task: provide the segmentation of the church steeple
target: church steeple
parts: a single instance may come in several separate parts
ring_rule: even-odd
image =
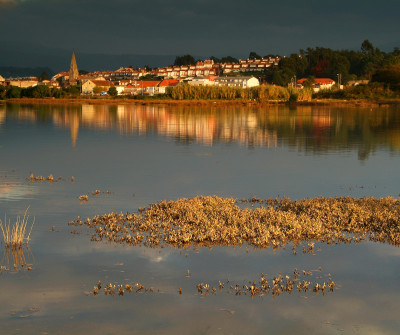
[[[77,83],[75,82],[79,79],[78,78],[79,73],[76,61],[76,59],[75,55],[74,50],[73,50],[70,67],[69,72],[69,82],[72,83]]]

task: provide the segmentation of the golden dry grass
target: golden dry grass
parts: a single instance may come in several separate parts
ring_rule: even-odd
[[[0,220],[0,227],[2,231],[3,236],[3,240],[6,247],[20,247],[25,244],[28,244],[30,237],[31,232],[35,222],[35,218],[33,221],[30,229],[27,235],[27,228],[29,216],[27,214],[29,207],[28,207],[24,214],[22,220],[19,215],[16,220],[12,225],[9,219],[8,224],[7,223],[7,217],[4,223]]]
[[[199,196],[189,199],[180,199],[176,201],[162,201],[151,205],[147,208],[140,208],[137,214],[112,213],[96,216],[83,222],[79,218],[69,224],[78,226],[84,224],[95,230],[91,240],[97,241],[104,240],[131,245],[141,244],[151,247],[167,245],[181,247],[196,245],[209,247],[219,245],[239,246],[245,244],[260,248],[278,248],[292,242],[294,254],[296,246],[303,244],[305,252],[314,252],[314,242],[323,242],[329,244],[359,242],[368,238],[373,241],[385,242],[396,246],[400,246],[400,202],[392,197],[380,198],[359,198],[344,197],[307,199],[295,201],[288,199],[270,199],[264,200],[256,198],[246,199],[238,201],[232,198],[223,198],[216,196]]]

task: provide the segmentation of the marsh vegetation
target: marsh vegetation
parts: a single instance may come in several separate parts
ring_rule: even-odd
[[[381,198],[359,198],[345,197],[304,199],[295,201],[288,199],[269,199],[263,200],[255,197],[238,201],[232,198],[223,198],[216,196],[197,196],[190,199],[179,199],[175,201],[163,201],[151,204],[146,208],[139,209],[137,213],[110,213],[93,217],[84,221],[78,219],[68,224],[78,226],[83,224],[96,231],[92,235],[92,241],[106,240],[131,245],[141,244],[150,247],[157,247],[167,245],[181,247],[196,245],[211,247],[215,245],[238,246],[245,244],[258,248],[279,248],[291,243],[295,254],[296,247],[302,244],[305,252],[314,252],[314,242],[322,242],[327,244],[358,243],[366,239],[387,243],[396,246],[400,246],[400,201],[391,197]],[[249,203],[252,207],[242,207]]]

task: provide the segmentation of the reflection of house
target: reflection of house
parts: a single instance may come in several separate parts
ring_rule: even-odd
[[[112,82],[104,80],[92,80],[88,79],[90,80],[83,80],[82,85],[82,93],[85,94],[91,95],[100,93],[102,91],[108,91],[109,88],[113,86]]]
[[[0,105],[0,125],[1,125],[5,122],[6,116],[6,114],[5,107],[6,106],[2,105]],[[4,106],[4,109],[3,107],[2,109],[3,106]]]
[[[260,85],[259,81],[257,78],[249,76],[244,76],[240,77],[219,77],[214,80],[215,86],[227,86],[244,88],[248,88],[258,86]]]
[[[315,78],[313,84],[312,82],[312,87],[315,92],[319,91],[321,89],[331,89],[335,83],[335,81],[329,78]],[[296,82],[302,86],[303,86],[306,81],[308,81],[308,79],[307,78],[303,78],[299,80]]]

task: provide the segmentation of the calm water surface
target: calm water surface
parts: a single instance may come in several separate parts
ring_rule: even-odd
[[[0,105],[0,218],[14,219],[29,207],[29,215],[36,218],[29,249],[23,249],[26,262],[32,264],[32,271],[2,271],[0,275],[0,334],[69,334],[73,332],[89,334],[179,334],[398,334],[400,327],[400,249],[393,246],[368,242],[357,245],[317,245],[315,254],[292,253],[291,248],[273,251],[226,247],[187,249],[131,247],[90,241],[92,231],[77,227],[78,234],[70,234],[74,227],[68,226],[68,221],[110,212],[132,212],[153,202],[204,195],[240,198],[255,196],[262,198],[286,196],[295,199],[322,196],[400,196],[400,109],[384,108],[373,109],[317,107],[280,108],[216,107],[183,107],[112,105],[79,105],[75,106],[4,104]],[[206,296],[197,295],[196,285],[201,282],[216,286],[219,280],[240,284],[259,279],[262,272],[270,279],[280,273],[292,275],[294,269],[316,270],[321,267],[323,271],[313,271],[312,281],[325,281],[329,272],[337,285],[337,290],[324,296],[310,292],[258,297],[236,296],[225,290]],[[125,284],[138,282],[156,290],[152,293],[129,294],[119,297],[85,295],[99,280],[103,283]],[[62,177],[58,182],[31,182],[27,179],[32,172],[36,175]],[[13,264],[15,257],[3,250],[2,265]],[[78,197],[83,194],[89,194],[88,203],[80,203]],[[94,190],[100,190],[102,194],[91,196]]]

